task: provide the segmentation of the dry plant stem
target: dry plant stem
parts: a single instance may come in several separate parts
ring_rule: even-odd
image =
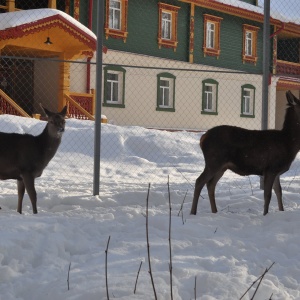
[[[194,289],[194,296],[195,300],[196,300],[197,297],[196,292],[196,286],[197,276],[195,276],[195,280]]]
[[[108,277],[107,266],[108,250],[110,239],[110,235],[107,242],[107,246],[105,252],[105,270],[106,284],[106,288],[107,300],[109,300],[108,284]]]
[[[70,270],[71,266],[71,262],[70,262],[68,270],[67,282],[68,286],[68,290],[70,290],[69,282]]]
[[[188,192],[188,189],[185,194],[184,198],[179,211],[178,214],[179,217],[180,213],[181,211],[182,213],[184,203]]]
[[[168,189],[169,207],[169,256],[170,260],[169,264],[170,278],[170,287],[171,299],[173,300],[173,291],[172,287],[173,283],[172,278],[172,252],[171,235],[171,210],[172,212],[171,203],[170,188],[169,179],[169,175],[168,177]]]
[[[151,267],[150,250],[149,237],[148,220],[148,213],[149,199],[150,187],[150,183],[149,183],[147,196],[146,203],[146,230],[147,246],[148,258],[149,272],[153,289],[155,300],[157,300],[157,297],[154,282]]]
[[[143,261],[141,261],[140,264],[137,275],[135,283],[134,291],[134,295],[136,292],[137,284],[139,275]]]
[[[248,178],[250,184],[252,195],[253,197],[254,194],[252,186],[252,183],[249,175]]]
[[[239,300],[241,300],[248,292],[253,286],[256,282],[260,280],[260,282],[254,294],[251,299],[254,299],[254,297],[259,286],[262,280],[265,275],[272,267],[275,263],[276,262],[273,262],[270,267],[266,269],[262,275],[255,280],[252,284],[241,297]]]

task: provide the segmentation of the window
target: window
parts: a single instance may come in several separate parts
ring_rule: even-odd
[[[251,63],[256,64],[257,60],[257,33],[259,29],[258,27],[253,26],[244,24],[243,27],[243,49],[242,58],[244,63]]]
[[[208,22],[207,25],[207,30],[206,43],[206,47],[209,48],[214,49],[215,47],[215,24],[210,22]]]
[[[177,36],[178,11],[180,7],[175,6],[159,2],[158,4],[159,10],[159,21],[158,38],[158,42],[159,48],[164,47],[169,48],[173,48],[175,52],[178,43]]]
[[[254,118],[255,116],[254,110],[255,108],[255,88],[253,85],[247,84],[241,87],[242,90],[241,95],[242,93],[241,100],[241,117],[250,117]]]
[[[161,73],[157,75],[157,106],[156,110],[163,111],[170,111],[174,112],[175,110],[175,80],[177,78],[173,75],[169,73]]]
[[[129,0],[106,0],[106,8],[105,31],[105,35],[107,40],[109,37],[114,38],[121,39],[125,42],[128,35],[127,28],[128,1]]]
[[[220,25],[222,18],[206,14],[204,14],[204,43],[203,47],[204,55],[214,56],[219,57],[220,53]]]
[[[218,89],[218,82],[212,79],[207,79],[202,82],[202,109],[201,113],[204,114],[218,115],[217,109]]]
[[[103,106],[120,107],[125,107],[124,103],[125,85],[125,69],[124,69],[120,67],[113,67],[109,66],[111,67],[105,67],[104,70],[104,101]]]
[[[110,0],[112,1],[109,1],[109,28],[112,29],[121,30],[121,1],[114,0]]]

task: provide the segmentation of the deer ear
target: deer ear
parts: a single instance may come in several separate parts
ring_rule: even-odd
[[[48,110],[44,107],[43,106],[40,102],[40,106],[45,114],[49,117],[52,115],[54,114]]]
[[[64,106],[64,107],[60,113],[63,117],[65,117],[67,113],[67,106]]]
[[[290,105],[296,105],[294,104],[300,105],[300,100],[294,96],[292,92],[290,90],[286,92],[286,97],[289,104]]]

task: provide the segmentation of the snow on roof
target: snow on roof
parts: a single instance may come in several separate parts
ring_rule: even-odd
[[[283,22],[291,22],[296,24],[300,24],[299,18],[300,10],[300,0],[289,0],[289,2],[286,1],[284,5],[282,0],[272,0],[271,3],[270,16],[274,19],[279,20]],[[253,5],[239,0],[215,0],[213,1],[236,7],[264,15],[264,0],[258,0],[258,6]]]
[[[46,8],[44,9],[37,9],[17,11],[16,12],[2,13],[0,20],[0,30],[2,30],[22,25],[37,21],[49,17],[56,15],[59,15],[71,23],[85,33],[90,36],[94,39],[97,39],[96,35],[92,31],[69,15],[59,10]]]

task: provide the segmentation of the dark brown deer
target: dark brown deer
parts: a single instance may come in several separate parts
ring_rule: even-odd
[[[43,171],[55,154],[60,144],[62,135],[65,129],[65,118],[67,110],[66,106],[58,113],[53,113],[44,108],[44,111],[48,117],[48,121],[41,135],[35,136],[28,134],[6,133],[0,132],[0,180],[17,179],[18,199],[18,206],[17,210],[21,215],[23,197],[26,189],[32,204],[33,213],[37,214],[37,197],[35,187],[35,178],[40,177]]]
[[[217,183],[227,169],[243,176],[252,174],[264,177],[264,214],[265,216],[268,212],[273,187],[278,200],[279,211],[284,211],[282,200],[282,191],[280,183],[280,175],[289,170],[290,166],[300,149],[300,100],[295,97],[289,90],[286,94],[288,105],[282,130],[249,130],[237,127],[229,126],[217,126],[207,131],[200,139],[200,146],[203,152],[205,163],[205,168],[201,175],[197,178],[195,185],[194,196],[191,210],[191,214],[196,214],[198,201],[201,191],[206,183],[212,212],[216,214],[217,210],[215,199],[215,188]]]

